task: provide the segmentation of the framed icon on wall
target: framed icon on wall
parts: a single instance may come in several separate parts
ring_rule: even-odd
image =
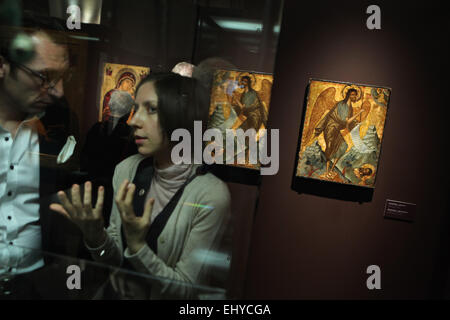
[[[306,107],[299,139],[295,176],[303,178],[320,180],[365,187],[374,188],[378,167],[380,152],[391,89],[386,87],[365,85],[343,82],[310,79],[306,102]]]
[[[238,143],[236,137],[236,132],[240,129],[244,132],[248,132],[249,129],[255,132],[254,138],[258,148],[262,148],[263,135],[267,135],[266,130],[270,106],[271,91],[274,77],[270,74],[235,70],[217,70],[214,75],[211,92],[208,128],[213,128],[217,129],[221,132],[224,139],[222,146],[215,154],[216,157],[222,157],[224,164],[255,170],[259,170],[260,164],[258,160],[252,161],[249,144],[253,143],[248,139],[242,143]],[[232,132],[235,138],[234,152],[226,152],[227,146],[226,140],[227,131]]]
[[[128,92],[134,100],[135,90],[141,79],[148,75],[150,71],[149,67],[126,65],[110,63],[105,63],[103,69],[102,85],[101,89],[99,105],[99,121],[106,121],[111,115],[111,109],[109,103],[113,92],[118,90]]]

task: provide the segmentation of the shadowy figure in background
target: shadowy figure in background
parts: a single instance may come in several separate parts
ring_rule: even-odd
[[[111,113],[108,120],[96,123],[88,132],[81,156],[81,171],[87,172],[90,179],[96,187],[101,185],[105,187],[105,208],[103,211],[105,216],[105,220],[108,221],[111,210],[112,198],[113,194],[112,187],[112,178],[115,166],[129,156],[137,153],[137,149],[136,145],[132,139],[132,129],[127,123],[134,101],[128,92],[116,90],[112,93],[109,103]]]

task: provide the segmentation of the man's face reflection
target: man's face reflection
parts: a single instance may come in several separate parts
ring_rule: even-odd
[[[68,68],[68,56],[66,47],[62,45],[57,44],[43,32],[36,32],[31,37],[35,51],[33,58],[29,61],[22,64],[27,68],[39,73],[46,75],[58,75],[56,83],[49,87],[48,83],[44,83],[40,78],[21,68],[15,66],[13,71],[10,63],[9,74],[5,74],[4,85],[5,93],[20,113],[28,114],[36,114],[42,112],[50,105],[54,103],[56,99],[60,98],[64,95],[62,75]]]

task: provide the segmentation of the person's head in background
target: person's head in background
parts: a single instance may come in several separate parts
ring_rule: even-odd
[[[223,58],[215,57],[211,57],[202,61],[193,69],[192,78],[197,79],[205,88],[209,95],[214,94],[212,90],[215,77],[216,71],[221,70],[234,70],[237,68],[232,64]],[[209,115],[212,115],[215,109],[215,105],[211,105],[209,111]],[[216,86],[216,90],[225,90],[225,88],[221,85]]]
[[[195,67],[193,64],[186,62],[179,62],[173,67],[172,72],[175,73],[179,74],[179,75],[191,78],[193,74]]]
[[[163,73],[151,74],[142,80],[136,89],[135,107],[136,111],[133,117],[129,123],[134,129],[135,140],[140,154],[154,157],[155,163],[159,168],[164,168],[173,164],[171,160],[171,153],[172,147],[178,142],[171,142],[171,136],[173,131],[180,128],[188,130],[191,135],[191,143],[194,139],[194,121],[202,121],[202,134],[206,126],[208,117],[209,97],[205,91],[204,87],[195,79],[184,77],[171,72],[169,73]],[[191,153],[195,150],[191,146]]]
[[[209,93],[211,92],[212,85],[214,78],[215,72],[218,70],[232,70],[236,69],[236,66],[224,59],[217,57],[212,57],[204,60],[199,63],[193,70],[192,77],[200,81]]]
[[[131,110],[134,104],[134,101],[132,97],[128,92],[124,91],[116,90],[111,94],[111,98],[109,103],[111,111],[111,121],[112,125],[111,128],[111,132],[115,128],[120,118],[131,112]]]
[[[69,66],[69,57],[64,34],[60,31],[64,30],[56,21],[46,18],[40,18],[30,15],[26,15],[23,20],[22,26],[18,27],[1,26],[0,35],[0,107],[3,113],[8,113],[8,117],[20,120],[31,114],[37,114],[44,111],[64,95],[63,82]]]

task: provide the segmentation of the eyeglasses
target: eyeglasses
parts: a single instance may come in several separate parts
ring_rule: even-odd
[[[70,80],[72,75],[71,72],[66,71],[61,73],[62,72],[48,71],[44,71],[44,74],[31,69],[24,65],[15,61],[11,61],[11,63],[29,74],[38,78],[41,80],[40,86],[45,89],[49,89],[55,87],[57,83],[61,80],[68,81]]]

